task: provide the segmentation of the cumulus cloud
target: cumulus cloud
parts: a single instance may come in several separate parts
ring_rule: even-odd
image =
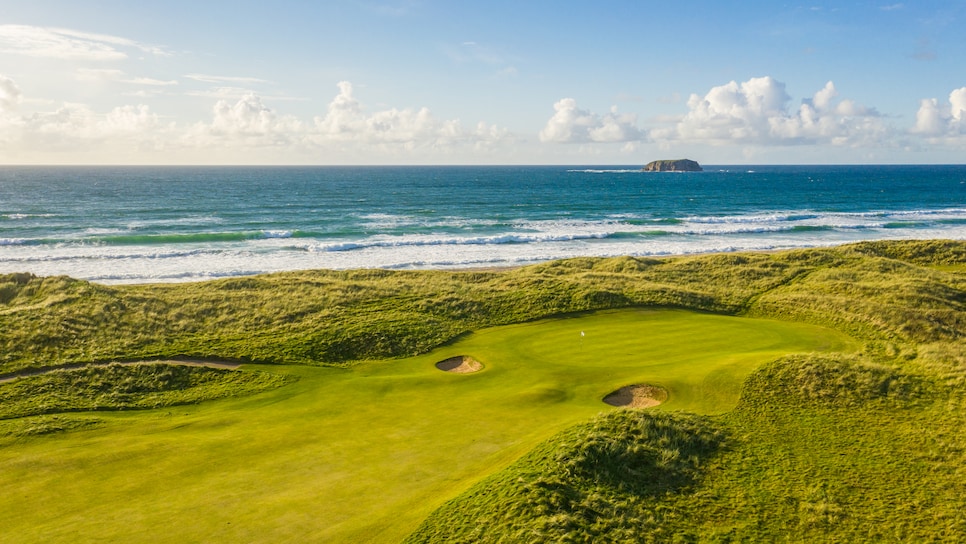
[[[464,145],[483,147],[507,138],[507,131],[481,122],[471,129],[464,127],[458,119],[442,120],[435,117],[428,108],[389,109],[368,114],[354,95],[352,83],[346,81],[338,82],[339,92],[329,104],[325,115],[316,117],[312,141],[317,144],[329,142],[352,142],[362,144],[396,145],[406,149],[425,147],[437,148]]]
[[[188,146],[237,145],[252,147],[279,146],[290,144],[300,139],[303,128],[301,123],[293,117],[281,116],[263,103],[261,97],[250,92],[236,101],[222,100],[217,101],[212,110],[212,119],[210,123],[198,123],[191,127],[184,135],[181,143]]]
[[[427,108],[393,108],[369,112],[355,96],[351,83],[342,82],[324,114],[307,120],[279,112],[268,105],[263,97],[250,92],[237,98],[219,98],[210,110],[210,118],[189,124],[163,121],[148,105],[124,105],[103,113],[81,103],[66,103],[50,110],[17,115],[12,110],[21,99],[20,91],[12,80],[0,75],[0,157],[16,160],[26,152],[32,157],[43,157],[55,153],[69,161],[87,156],[135,162],[140,153],[164,150],[166,158],[186,157],[190,160],[260,160],[279,161],[291,156],[299,160],[340,157],[356,160],[373,158],[409,161],[448,156],[449,151],[466,150],[487,152],[512,138],[505,129],[483,123],[465,127],[458,119],[439,119]],[[85,72],[87,77],[126,82],[123,72]],[[145,155],[147,161],[156,155]]]
[[[767,76],[738,83],[734,81],[713,88],[703,96],[692,94],[687,103],[689,110],[674,127],[654,130],[651,135],[656,140],[684,140],[718,144],[826,144],[855,146],[882,143],[889,135],[889,130],[876,110],[847,99],[839,99],[834,83],[830,81],[809,99],[805,99],[795,111],[789,111],[788,103],[791,99],[783,83]]]
[[[22,98],[22,93],[15,81],[10,78],[0,74],[0,145],[0,153],[3,148],[9,147],[8,143],[18,140],[21,137],[20,122],[15,113]]]
[[[564,98],[554,104],[555,113],[540,132],[539,137],[542,142],[567,143],[584,143],[593,142],[602,143],[633,142],[643,140],[645,135],[637,126],[636,114],[619,114],[614,106],[608,114],[600,115],[579,108],[574,98]]]
[[[962,87],[951,92],[946,103],[941,103],[935,98],[921,100],[919,109],[916,115],[916,123],[911,132],[929,137],[954,137],[966,135],[966,87]]]
[[[288,125],[280,123],[274,111],[263,104],[261,98],[253,94],[249,94],[233,104],[223,100],[216,103],[214,107],[214,118],[211,126],[219,131],[230,133],[264,134],[277,130],[284,130]],[[293,128],[298,126],[294,123]]]
[[[0,52],[19,54],[28,56],[74,60],[107,61],[123,60],[129,56],[125,50],[133,49],[161,56],[169,55],[163,48],[144,44],[125,38],[108,35],[89,33],[69,29],[5,24],[0,26]]]
[[[950,93],[949,101],[951,106],[951,117],[958,124],[962,126],[963,121],[966,121],[966,86],[955,90]]]
[[[22,94],[15,81],[5,76],[0,75],[0,114],[14,110],[20,102],[22,98]]]
[[[105,140],[120,136],[129,136],[149,132],[158,126],[158,116],[150,111],[149,107],[145,105],[116,107],[107,114],[98,114],[89,107],[82,104],[68,103],[53,112],[38,112],[24,118],[26,133],[42,136],[45,140],[62,144],[74,141]]]

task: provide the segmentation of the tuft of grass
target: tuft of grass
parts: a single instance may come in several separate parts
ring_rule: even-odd
[[[881,408],[903,406],[923,399],[931,399],[938,386],[934,379],[901,371],[894,366],[866,362],[855,356],[809,354],[788,356],[763,366],[751,376],[744,386],[747,390],[743,394],[742,410],[757,406],[772,409],[776,403],[821,406],[835,405],[843,407],[868,405],[875,401]]]
[[[201,367],[146,363],[142,364],[114,364],[103,366],[91,366],[75,369],[60,369],[41,374],[16,379],[0,386],[0,420],[47,414],[84,411],[121,410],[155,408],[181,404],[189,404],[226,397],[253,394],[284,385],[294,378],[260,371],[236,371]]]
[[[99,420],[87,417],[83,418],[76,418],[53,415],[51,416],[42,416],[26,417],[4,420],[0,420],[0,439],[11,438],[15,439],[89,429],[95,428],[103,423]]]

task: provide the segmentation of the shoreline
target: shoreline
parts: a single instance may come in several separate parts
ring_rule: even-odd
[[[116,279],[110,280],[92,279],[64,274],[41,275],[34,272],[13,270],[8,272],[0,272],[0,276],[7,274],[32,274],[38,277],[52,277],[65,276],[95,284],[114,286],[162,285],[188,283],[197,283],[289,273],[297,273],[321,270],[328,271],[352,271],[381,270],[395,272],[414,272],[433,271],[455,273],[505,272],[552,262],[574,259],[607,259],[628,257],[638,259],[666,260],[717,255],[762,254],[774,254],[789,251],[798,251],[814,249],[835,248],[850,245],[873,242],[905,242],[935,240],[963,241],[965,239],[952,237],[942,238],[907,238],[875,238],[834,243],[777,248],[717,250],[647,255],[624,254],[616,255],[583,255],[537,260],[524,264],[507,263],[470,266],[386,267],[327,268],[321,267],[296,268],[202,277],[153,278],[144,280]]]
[[[820,247],[877,239],[966,239],[966,167],[897,169],[868,166],[852,168],[757,167],[753,170],[707,171],[698,175],[662,175],[596,168],[584,171],[557,167],[509,169],[474,167],[453,170],[427,167],[274,172],[255,169],[204,172],[192,169],[125,172],[97,168],[69,174],[23,173],[18,179],[0,176],[0,273],[27,272],[46,277],[62,275],[106,285],[180,283],[300,270],[504,270],[566,258],[627,256],[654,259],[695,255]],[[52,179],[59,191],[48,190]]]

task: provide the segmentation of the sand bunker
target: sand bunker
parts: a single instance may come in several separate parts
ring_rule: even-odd
[[[611,393],[604,397],[603,402],[612,406],[620,407],[643,408],[656,406],[667,400],[668,394],[666,390],[660,387],[646,384],[637,384],[623,387]]]
[[[482,370],[483,366],[480,362],[469,356],[455,356],[436,363],[436,368],[443,371],[454,373],[470,373]]]

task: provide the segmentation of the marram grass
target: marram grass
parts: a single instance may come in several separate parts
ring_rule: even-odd
[[[876,243],[768,254],[726,254],[656,260],[635,258],[564,260],[506,271],[468,272],[432,271],[408,272],[376,270],[294,272],[198,283],[107,287],[62,277],[38,278],[25,274],[0,275],[0,371],[74,363],[186,356],[284,364],[341,365],[357,360],[416,355],[475,329],[576,312],[634,306],[683,308],[729,315],[755,315],[830,325],[867,340],[870,348],[889,358],[908,344],[955,338],[964,325],[961,276],[948,269],[962,263],[963,243],[938,241],[897,244]]]
[[[88,411],[105,411],[156,408],[201,402],[226,397],[253,394],[284,385],[293,379],[270,373],[255,371],[242,372],[230,370],[158,363],[124,365],[116,364],[55,370],[41,374],[18,378],[0,387],[0,420],[47,414]]]

